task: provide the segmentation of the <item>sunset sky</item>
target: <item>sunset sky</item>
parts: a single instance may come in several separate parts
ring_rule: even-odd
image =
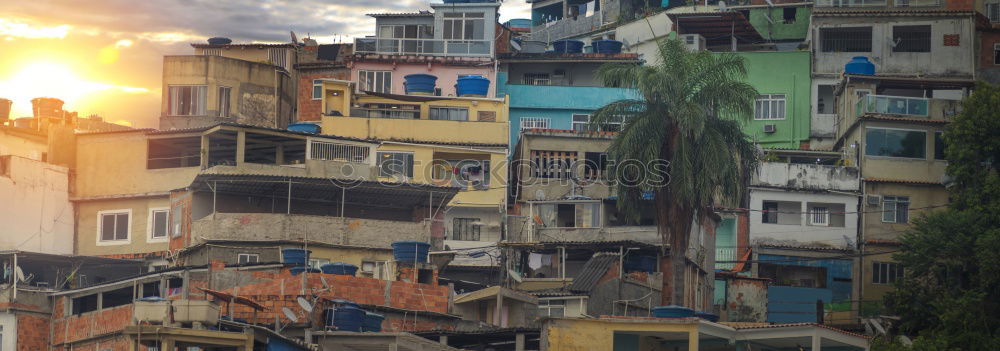
[[[188,43],[201,41],[214,36],[230,37],[236,42],[288,42],[290,30],[302,37],[309,35],[323,43],[333,43],[338,37],[345,42],[354,37],[374,34],[374,20],[364,14],[378,12],[405,12],[429,9],[428,0],[314,0],[280,1],[218,0],[107,0],[82,2],[75,0],[25,0],[5,2],[0,8],[0,97],[14,100],[12,117],[31,116],[30,98],[39,97],[57,97],[67,102],[66,109],[80,112],[81,116],[99,114],[109,121],[141,127],[155,127],[159,111],[162,56],[194,53]],[[501,7],[501,21],[529,16],[530,6],[523,0],[510,0]]]

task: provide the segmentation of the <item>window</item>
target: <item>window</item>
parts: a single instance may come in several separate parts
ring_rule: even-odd
[[[98,299],[97,293],[71,299],[71,310],[72,314],[77,315],[98,310],[97,309]]]
[[[827,269],[824,267],[815,267],[784,264],[759,263],[759,276],[762,278],[767,278],[772,280],[772,284],[778,286],[787,286],[809,288],[827,288]]]
[[[148,241],[152,242],[155,241],[166,241],[168,230],[168,219],[169,209],[165,208],[158,208],[156,209],[150,209],[148,221]]]
[[[540,203],[534,206],[536,211],[537,219],[541,221],[542,226],[547,227],[576,228],[598,228],[602,226],[601,216],[602,206],[600,202],[589,202]]]
[[[370,275],[372,278],[385,280],[389,279],[388,262],[386,261],[363,261],[360,269],[363,274]]]
[[[226,87],[220,86],[218,89],[218,104],[217,109],[219,117],[230,117],[231,93],[231,87]]]
[[[533,176],[537,178],[549,178],[572,179],[573,166],[577,161],[577,152],[553,151],[531,150],[531,164],[533,168]]]
[[[379,93],[391,93],[392,71],[359,71],[359,86],[361,91],[367,91]]]
[[[379,177],[413,177],[413,154],[404,152],[378,152],[377,157],[379,164]]]
[[[904,224],[908,222],[909,201],[909,197],[905,196],[884,196],[882,202],[883,204],[882,208],[883,212],[882,217],[882,222],[891,223],[897,223]]]
[[[926,132],[922,131],[894,129],[890,129],[868,128],[866,132],[866,139],[865,154],[869,156],[879,156],[923,159],[926,155]]]
[[[540,316],[557,317],[561,317],[565,316],[565,308],[566,300],[544,300],[540,299],[538,302],[539,311]]]
[[[590,119],[590,115],[586,114],[572,114],[572,129],[577,132],[583,132],[588,130],[588,124]]]
[[[791,24],[795,23],[796,16],[797,12],[797,8],[793,7],[787,7],[783,9],[783,19],[785,24]]]
[[[406,119],[420,119],[420,105],[388,104],[363,104],[359,107],[357,115],[358,115],[370,118],[383,118]]]
[[[848,27],[846,28],[821,28],[820,33],[821,41],[821,52],[872,52],[872,27]]]
[[[943,132],[934,132],[934,160],[946,160],[945,150],[946,146],[943,137]]]
[[[322,98],[323,86],[323,81],[318,79],[312,81],[312,100],[321,100]]]
[[[453,218],[453,229],[451,238],[452,240],[475,241],[480,240],[480,230],[481,226],[479,218]]]
[[[259,261],[259,254],[243,253],[239,253],[237,263],[239,264],[243,264],[258,263]]]
[[[169,86],[168,91],[169,109],[168,114],[172,116],[200,116],[205,115],[207,86],[201,85],[193,86]]]
[[[284,68],[287,68],[287,63],[286,65],[287,59],[287,50],[283,48],[269,48],[268,51],[268,58],[271,64]]]
[[[520,130],[533,129],[548,129],[550,126],[551,119],[547,118],[533,117],[522,117],[520,120]]]
[[[579,132],[593,131],[593,127],[589,126],[591,115],[587,114],[572,114],[572,127],[574,131]],[[603,123],[598,129],[599,131],[612,132],[617,132],[621,131],[623,122],[620,120]]]
[[[488,190],[490,179],[490,161],[486,160],[450,160],[438,159],[433,161],[432,168],[432,177],[436,180],[449,181],[451,186],[462,188],[464,192],[471,184],[475,190]]]
[[[755,104],[755,120],[784,120],[785,118],[786,102],[784,94],[766,94],[757,96]]]
[[[131,304],[134,300],[134,287],[131,286],[104,292],[102,294],[101,309],[106,309]]]
[[[98,226],[98,245],[105,243],[127,243],[129,240],[131,210],[112,210],[110,211],[102,211],[98,213],[98,217],[99,221]]]
[[[482,40],[484,37],[484,27],[485,29],[484,13],[444,13],[444,28],[443,39],[450,40]]]
[[[448,107],[430,107],[429,114],[429,118],[432,120],[443,120],[466,121],[468,120],[468,109],[464,108]]]
[[[433,25],[383,25],[379,27],[379,37],[382,38],[404,39],[433,38]]]
[[[915,26],[893,26],[893,41],[891,44],[894,52],[930,52],[931,44],[931,25],[919,25]]]
[[[898,265],[900,264],[889,262],[873,262],[872,283],[877,284],[891,284],[896,280],[903,277],[903,268]]]
[[[319,269],[321,269],[322,266],[330,263],[330,259],[309,259],[308,262],[308,266],[312,268]]]
[[[810,224],[816,226],[829,226],[829,219],[830,215],[828,207],[820,207],[816,206],[818,207],[813,207],[810,211]]]
[[[764,201],[763,204],[762,223],[774,224],[778,224],[778,203],[774,201]]]
[[[586,179],[603,179],[608,175],[606,174],[608,163],[608,158],[606,153],[600,152],[585,152],[584,177]]]
[[[551,85],[551,80],[550,75],[546,73],[525,73],[522,80],[522,84],[529,85]]]
[[[986,8],[987,16],[992,23],[1000,22],[1000,2],[996,1],[991,2],[986,4]]]

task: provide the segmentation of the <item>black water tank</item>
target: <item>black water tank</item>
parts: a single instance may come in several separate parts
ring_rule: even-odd
[[[233,41],[229,38],[223,37],[213,37],[208,39],[208,44],[213,45],[225,45],[233,43],[231,42]]]

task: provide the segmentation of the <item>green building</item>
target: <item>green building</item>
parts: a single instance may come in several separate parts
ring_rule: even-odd
[[[747,80],[760,94],[755,104],[755,112],[753,118],[745,124],[744,131],[751,136],[765,148],[799,149],[801,144],[810,140],[811,104],[811,88],[810,53],[806,51],[752,51],[734,53],[745,58],[748,75]]]

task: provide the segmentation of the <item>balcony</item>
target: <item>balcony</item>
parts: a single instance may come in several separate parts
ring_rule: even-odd
[[[815,3],[815,7],[842,7],[853,8],[876,7],[887,7],[887,0],[817,0]]]
[[[368,54],[411,55],[440,56],[482,56],[489,57],[493,55],[493,43],[489,40],[457,40],[435,39],[412,39],[367,37],[369,38],[355,38],[355,53]]]
[[[506,144],[508,140],[507,122],[437,120],[419,119],[374,118],[358,117],[324,117],[323,122],[323,130],[334,130],[342,136],[367,139],[371,138],[385,140],[411,140],[431,142],[473,143],[484,144]]]
[[[715,268],[725,270],[732,270],[735,265],[734,261],[738,260],[736,248],[716,248],[715,262],[716,260]]]
[[[937,7],[941,6],[941,0],[893,0],[893,7]]]
[[[901,115],[909,117],[929,117],[929,105],[930,99],[922,98],[876,95],[868,95],[857,101],[856,112],[857,116],[868,113],[885,114]]]
[[[751,183],[756,186],[813,190],[826,190],[857,191],[861,188],[858,168],[840,166],[775,162],[764,162],[760,164],[757,176]]]
[[[589,110],[595,110],[613,101],[630,98],[634,98],[629,90],[617,88],[578,86],[531,85],[505,84],[502,89],[511,97],[510,108],[547,108],[566,109],[565,101],[574,101],[574,109]]]

